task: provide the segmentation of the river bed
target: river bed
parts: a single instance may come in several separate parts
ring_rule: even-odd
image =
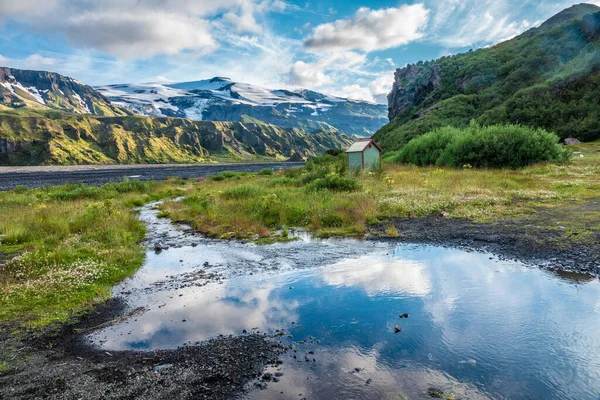
[[[236,241],[217,241],[204,238],[184,226],[173,226],[168,220],[156,218],[156,211],[148,206],[139,213],[151,232],[145,243],[148,248],[146,262],[136,275],[114,288],[114,294],[124,298],[133,313],[128,319],[90,334],[89,341],[103,349],[149,351],[197,344],[220,335],[244,335],[255,331],[269,335],[290,347],[277,367],[270,367],[262,380],[249,386],[248,399],[320,399],[324,398],[383,399],[425,399],[433,397],[467,399],[600,399],[600,282],[591,276],[548,271],[519,262],[500,259],[492,254],[460,249],[389,242],[349,240],[315,240],[303,233],[296,242],[260,246]],[[155,253],[156,241],[170,248]]]

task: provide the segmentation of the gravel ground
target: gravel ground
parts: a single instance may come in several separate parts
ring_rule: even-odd
[[[65,184],[70,183],[82,183],[88,185],[100,185],[126,179],[138,179],[143,181],[154,180],[165,180],[170,177],[193,178],[220,173],[226,171],[249,172],[255,172],[265,168],[276,170],[302,166],[305,163],[297,162],[281,162],[279,163],[259,163],[175,165],[171,164],[159,165],[116,165],[94,166],[45,166],[23,167],[0,167],[0,190],[8,190],[21,185],[30,188]]]
[[[534,224],[525,224],[517,222],[476,223],[465,219],[447,218],[437,215],[431,215],[421,218],[399,218],[391,220],[401,236],[397,240],[404,242],[429,244],[491,252],[504,259],[517,259],[546,269],[587,274],[600,277],[600,232],[596,231],[594,243],[577,241],[565,236],[561,230],[543,228],[545,221],[540,213],[540,219]],[[388,223],[370,226],[370,231],[376,235],[384,232]],[[594,203],[598,209],[600,213],[600,204]]]
[[[252,334],[234,337],[228,336],[219,337],[196,346],[182,347],[175,350],[145,351],[105,351],[89,346],[78,332],[85,331],[108,321],[123,310],[123,303],[117,298],[100,307],[75,325],[59,327],[41,334],[37,331],[34,336],[16,339],[11,335],[9,327],[5,326],[0,335],[0,355],[4,358],[17,359],[20,365],[16,370],[0,373],[0,398],[5,399],[225,399],[231,399],[248,389],[247,384],[261,375],[265,367],[277,365],[279,356],[284,349],[281,345],[261,334]]]

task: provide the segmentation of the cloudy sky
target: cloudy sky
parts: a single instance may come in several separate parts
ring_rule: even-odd
[[[573,1],[509,0],[434,0],[410,1],[376,0],[372,1],[348,0],[309,1],[301,0],[0,0],[0,65],[18,68],[49,70],[68,75],[90,84],[129,83],[196,80],[219,76],[272,88],[309,88],[332,94],[381,102],[391,87],[394,69],[424,59],[432,59],[495,43],[513,36],[533,26],[571,5]]]

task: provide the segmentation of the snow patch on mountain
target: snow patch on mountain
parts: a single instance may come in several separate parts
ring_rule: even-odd
[[[325,113],[337,103],[351,101],[306,90],[293,91],[283,90],[272,90],[248,84],[233,82],[228,78],[218,77],[207,80],[169,84],[159,83],[135,84],[122,84],[99,86],[94,88],[111,100],[113,104],[147,115],[173,115],[165,110],[179,113],[191,119],[204,119],[202,113],[211,105],[239,104],[252,106],[273,107],[283,104],[289,104],[288,112],[302,112],[301,107],[305,107],[314,115]],[[182,107],[174,105],[174,99],[186,98],[191,101],[185,104],[194,104],[190,107]]]
[[[91,113],[90,109],[80,96],[79,94],[75,92],[74,95],[74,96],[78,102],[80,107],[87,113]]]
[[[182,117],[195,120],[240,121],[246,116],[284,127],[307,127],[312,130],[336,128],[343,132],[364,135],[369,135],[385,123],[387,110],[385,106],[367,102],[356,101],[327,95],[309,90],[272,90],[244,83],[235,82],[225,77],[216,77],[211,79],[190,82],[174,83],[121,84],[101,86],[95,88],[115,105],[143,115],[156,116]]]

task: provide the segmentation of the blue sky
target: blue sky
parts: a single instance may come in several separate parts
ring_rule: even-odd
[[[332,94],[381,102],[391,87],[394,70],[407,64],[490,45],[514,36],[536,25],[573,3],[569,1],[495,0],[389,1],[331,0],[327,1],[263,0],[0,0],[0,65],[18,68],[49,70],[68,75],[89,84],[128,83],[199,80],[219,76],[272,88],[309,88]]]

